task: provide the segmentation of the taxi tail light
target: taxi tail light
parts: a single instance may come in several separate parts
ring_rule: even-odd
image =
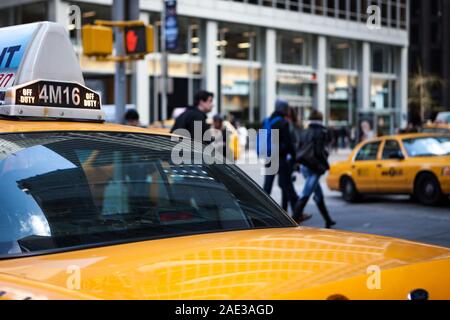
[[[194,216],[191,212],[185,211],[180,211],[176,212],[166,212],[160,213],[160,221],[163,222],[181,221],[184,220],[190,220],[194,218]]]
[[[442,170],[442,176],[450,176],[450,167],[444,167]]]

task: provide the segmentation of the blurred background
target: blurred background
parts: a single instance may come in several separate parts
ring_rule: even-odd
[[[327,125],[338,129],[345,128],[355,141],[359,138],[359,124],[365,120],[369,121],[373,130],[384,134],[391,133],[411,122],[415,124],[434,119],[438,112],[450,107],[450,38],[445,35],[450,33],[450,2],[443,0],[259,0],[177,0],[177,9],[179,34],[176,49],[169,52],[167,118],[177,108],[192,104],[194,93],[201,88],[214,92],[216,97],[214,114],[220,113],[232,120],[238,120],[250,127],[257,127],[263,118],[273,112],[275,98],[285,98],[298,112],[300,119],[306,119],[315,104],[324,113]],[[83,56],[75,24],[70,21],[68,12],[71,5],[77,5],[81,10],[81,25],[91,24],[97,19],[112,20],[112,0],[88,0],[76,1],[54,0],[2,0],[0,4],[0,27],[44,20],[57,21],[67,26],[80,59],[87,85],[102,93],[103,104],[114,105],[114,62],[107,63]],[[160,82],[161,70],[159,51],[162,1],[156,0],[139,0],[140,19],[155,27],[155,53],[146,56],[145,61],[127,63],[127,104],[138,108],[143,125],[147,125],[162,119]],[[369,30],[367,23],[369,18],[368,9],[373,4],[381,9],[381,28]]]

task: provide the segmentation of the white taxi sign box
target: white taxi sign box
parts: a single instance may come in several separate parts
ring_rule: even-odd
[[[22,85],[9,88],[6,92],[5,96],[4,105],[0,107],[0,114],[5,116],[16,117],[56,118],[63,119],[83,120],[104,121],[105,117],[104,113],[101,109],[101,102],[99,94],[86,87],[74,82],[68,82],[41,80],[37,80]]]
[[[50,22],[40,22],[10,27],[0,29],[0,115],[11,117],[51,118],[79,120],[104,121],[105,115],[101,108],[101,103],[99,94],[84,86],[84,81],[80,66],[67,32],[62,25]]]

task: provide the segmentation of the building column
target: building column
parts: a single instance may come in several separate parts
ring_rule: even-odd
[[[69,22],[69,14],[68,10],[69,6],[69,3],[61,1],[62,0],[49,0],[48,3],[48,20],[62,24],[66,28]]]
[[[397,106],[399,109],[401,114],[400,119],[400,127],[402,128],[406,127],[408,120],[408,48],[409,47],[405,46],[401,48],[400,57],[400,69],[398,81],[400,82],[399,105]]]
[[[362,53],[362,59],[361,82],[361,100],[362,104],[361,106],[361,110],[366,112],[370,110],[370,85],[371,63],[371,48],[369,42],[363,42]]]
[[[265,117],[270,116],[274,110],[275,106],[276,94],[276,31],[273,29],[267,29],[265,33],[265,41],[264,56],[265,56],[263,88],[264,92],[264,113]]]
[[[327,58],[327,38],[324,36],[318,36],[317,55],[317,104],[316,108],[323,113],[326,124],[328,122],[327,101],[327,92],[326,85],[327,81],[326,77],[327,61],[326,56]]]
[[[218,23],[215,21],[206,21],[206,35],[203,48],[205,53],[204,67],[205,71],[204,73],[206,82],[205,89],[213,93],[215,98],[215,101],[213,109],[211,113],[209,113],[213,115],[218,113],[218,102],[221,97],[217,96],[218,92],[218,69],[217,48],[216,43],[218,39]]]
[[[133,70],[131,82],[131,100],[133,104],[135,104],[140,117],[140,121],[141,125],[148,126],[150,123],[150,88],[149,67],[148,69],[149,60],[147,59],[148,55],[146,55],[144,59],[136,61],[132,64]],[[149,24],[149,14],[141,12],[139,16],[139,20],[143,21],[145,24]]]

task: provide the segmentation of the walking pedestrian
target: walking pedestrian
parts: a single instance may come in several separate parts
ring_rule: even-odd
[[[128,109],[125,114],[124,116],[125,124],[131,126],[140,126],[139,115],[138,111],[134,109]]]
[[[291,179],[292,169],[290,162],[291,160],[295,159],[295,149],[293,144],[289,127],[289,122],[284,118],[288,116],[289,104],[283,100],[276,100],[275,110],[269,118],[264,121],[271,123],[270,130],[279,130],[279,166],[277,176],[278,174],[278,184],[282,192],[282,198],[287,199],[290,203],[293,210],[298,198]],[[270,195],[275,177],[276,174],[265,175],[264,188],[265,192]],[[287,210],[287,201],[284,209]],[[265,166],[267,167],[271,164]]]
[[[293,218],[298,224],[312,217],[311,215],[303,212],[306,205],[310,197],[314,192],[314,200],[325,222],[325,227],[330,228],[337,223],[331,219],[325,204],[324,195],[320,183],[320,177],[329,169],[328,156],[329,154],[327,150],[332,140],[332,138],[329,130],[323,126],[323,114],[319,111],[313,110],[309,118],[310,122],[308,129],[303,131],[300,137],[300,142],[298,148],[297,160],[300,164],[301,172],[305,179],[305,184],[299,199],[295,205]]]
[[[289,128],[292,142],[294,147],[298,145],[300,137],[302,130],[300,120],[296,109],[290,107],[288,111],[288,115],[286,118],[289,124]],[[289,169],[289,175],[291,183],[290,182],[289,188],[296,192],[294,186],[296,180],[295,171],[296,162],[295,164],[295,157],[289,157],[288,161]],[[287,211],[289,199],[288,197],[288,193],[282,193],[282,198],[281,200],[282,204],[282,208]],[[292,206],[292,211],[294,208]]]
[[[189,134],[191,139],[203,140],[203,134],[211,127],[206,123],[207,115],[213,108],[213,101],[214,95],[210,92],[201,90],[195,94],[194,99],[194,107],[189,107],[181,114],[176,118],[175,123],[171,130],[171,133],[178,129],[183,129],[187,130]],[[195,125],[201,126],[201,137],[195,137]]]
[[[224,125],[224,118],[218,114],[213,117],[213,125],[211,129],[212,142],[216,154],[220,154],[224,160],[227,159],[232,161],[233,156],[230,146],[229,148],[230,137],[230,133]]]

